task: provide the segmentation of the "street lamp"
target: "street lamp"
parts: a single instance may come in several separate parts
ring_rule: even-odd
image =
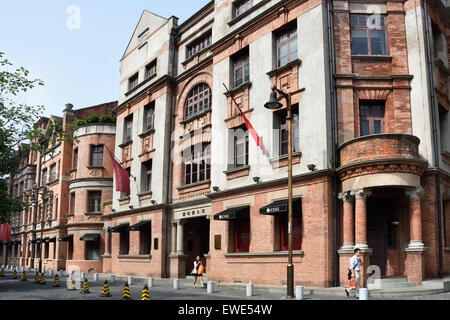
[[[39,189],[35,182],[31,190],[33,190],[30,199],[34,206],[35,213],[36,219],[38,216],[37,208],[38,206],[39,198],[39,194],[41,194],[44,198],[46,191],[46,187],[44,184],[43,188],[44,188],[42,193],[39,193]],[[41,212],[41,217],[40,221],[41,225],[41,235],[39,245],[39,273],[43,272],[42,271],[42,249],[43,231],[45,223],[44,219],[44,215],[42,211]],[[33,266],[34,264],[34,254],[33,256]]]
[[[273,86],[269,101],[263,105],[265,108],[273,110],[281,108],[282,106],[277,97],[277,92],[286,100],[287,108],[288,136],[288,254],[287,277],[287,298],[294,298],[294,275],[293,254],[292,231],[293,218],[292,211],[292,149],[293,145],[292,140],[292,121],[291,98],[291,93],[285,93],[284,91],[280,90]]]

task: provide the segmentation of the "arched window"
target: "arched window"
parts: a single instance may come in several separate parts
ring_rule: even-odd
[[[185,106],[184,118],[185,120],[190,118],[208,109],[210,109],[211,105],[211,91],[208,85],[204,83],[200,83],[193,88],[190,92],[186,101]]]

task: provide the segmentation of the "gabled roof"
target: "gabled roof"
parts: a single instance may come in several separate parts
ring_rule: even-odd
[[[144,31],[148,28],[150,34],[158,28],[169,21],[169,20],[165,18],[151,12],[147,10],[144,10],[141,15],[124,53],[122,59],[137,46],[139,45],[138,36]]]

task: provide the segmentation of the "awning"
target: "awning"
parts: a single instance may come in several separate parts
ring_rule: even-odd
[[[101,234],[95,233],[97,234],[84,234],[80,239],[80,240],[87,241],[95,241],[99,239],[100,235]]]
[[[56,237],[51,237],[50,239],[49,237],[49,242],[56,242]]]
[[[35,243],[39,243],[37,244],[41,243],[41,239],[39,239],[41,238],[37,239],[36,238]]]
[[[58,237],[58,241],[69,241],[73,239],[73,235],[72,234],[70,235],[66,235],[59,238]]]
[[[125,224],[119,224],[118,226],[112,227],[110,231],[113,232],[119,232],[125,229],[128,229],[129,224],[127,223]]]
[[[49,243],[49,237],[45,237],[47,238],[44,238],[42,242],[45,243]]]
[[[214,215],[214,220],[232,220],[244,215],[248,212],[249,206],[247,205],[248,206],[244,206],[232,208],[227,209],[219,213]]]
[[[33,244],[37,243],[37,239],[32,239],[34,240],[30,240],[30,243],[34,243]]]
[[[282,213],[288,212],[288,199],[283,199],[285,200],[277,200],[268,205],[264,206],[265,207],[260,208],[260,214],[267,215],[276,215]],[[293,199],[293,207],[295,208],[296,205],[298,205],[302,198],[298,197]]]
[[[151,223],[151,221],[142,221],[138,223],[129,227],[129,230],[137,230],[141,227]]]
[[[21,240],[15,240],[14,243],[14,245],[21,244]]]

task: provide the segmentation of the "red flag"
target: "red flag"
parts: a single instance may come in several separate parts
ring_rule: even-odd
[[[108,152],[111,158],[113,165],[114,172],[116,179],[116,191],[121,191],[130,194],[130,182],[128,173],[122,166],[115,158],[115,157],[109,149],[107,149]]]
[[[10,241],[11,239],[11,229],[9,225],[7,224],[0,224],[0,241]]]
[[[257,146],[259,146],[262,152],[263,153],[264,153],[264,149],[261,138],[258,135],[250,122],[246,117],[237,103],[231,93],[225,85],[226,84],[223,84],[230,95],[230,96],[232,100],[238,108],[244,120],[244,122],[251,135],[255,141]]]

